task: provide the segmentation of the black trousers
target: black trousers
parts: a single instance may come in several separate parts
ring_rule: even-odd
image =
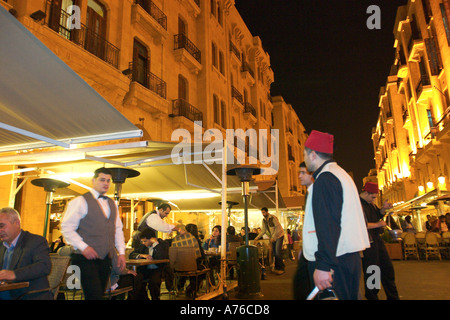
[[[367,280],[372,274],[372,272],[367,272],[368,267],[372,265],[377,265],[380,269],[381,282],[388,300],[399,300],[399,297],[395,282],[395,272],[391,260],[381,237],[377,236],[372,236],[373,241],[370,248],[366,249],[363,253],[362,266],[364,275],[365,297],[369,300],[378,300],[378,295],[379,289],[375,288],[368,289],[367,283],[368,284]]]
[[[72,264],[77,265],[80,269],[81,276],[80,280],[85,298],[87,300],[101,300],[103,297],[111,274],[112,266],[111,258],[107,257],[103,259],[96,259],[90,260],[86,259],[83,255],[79,254],[72,254]]]
[[[299,258],[296,272],[294,276],[293,282],[293,286],[294,300],[306,300],[307,297],[312,290],[310,280],[308,269],[308,263],[304,256],[302,251]]]
[[[337,264],[331,267],[334,271],[332,288],[333,287],[339,300],[360,300],[359,289],[359,285],[361,273],[361,258],[358,251],[354,253],[345,254],[336,258]],[[312,288],[314,288],[313,276],[315,269],[315,261],[308,261],[308,269],[311,281]]]
[[[163,272],[161,268],[155,269],[149,269],[145,267],[140,267],[138,270],[138,275],[136,281],[136,286],[135,288],[137,296],[136,297],[137,300],[148,300],[147,289],[147,285],[152,299],[153,300],[160,300],[160,296],[162,280],[162,272]]]

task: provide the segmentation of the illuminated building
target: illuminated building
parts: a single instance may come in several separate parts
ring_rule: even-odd
[[[397,210],[416,208],[419,203],[424,204],[447,192],[449,182],[450,158],[450,101],[448,84],[450,79],[450,27],[448,23],[450,15],[449,1],[422,0],[420,1],[409,1],[407,5],[398,8],[394,29],[394,38],[395,58],[385,85],[380,91],[378,105],[380,109],[377,124],[372,133],[378,181],[384,199],[394,203],[399,203]],[[417,209],[415,213],[442,214],[442,204],[435,206],[426,206],[421,210]],[[425,222],[418,220],[418,224]]]
[[[277,128],[285,134],[286,130],[283,121],[274,125],[273,106],[270,95],[270,86],[274,79],[274,74],[270,66],[270,56],[264,49],[260,38],[252,35],[237,11],[232,0],[114,0],[110,1],[94,0],[0,0],[0,4],[14,15],[21,23],[133,124],[144,132],[141,140],[169,142],[174,129],[184,128],[194,133],[194,121],[201,121],[203,129],[219,129],[225,137],[225,129],[268,129]],[[20,210],[24,217],[25,227],[34,232],[40,232],[43,218],[38,212],[43,212],[43,205],[36,206],[44,196],[40,191],[29,186],[29,180],[18,191],[19,197],[13,197],[11,185],[17,185],[17,174],[0,176],[4,190],[0,196],[4,203],[24,202]],[[298,156],[294,164],[288,161],[290,149],[286,145],[280,148],[281,158],[286,160],[280,165],[283,169],[278,178],[283,180],[282,196],[293,196],[298,185],[297,178]],[[302,133],[291,138],[288,145],[296,154],[300,154],[304,129],[295,113],[291,110],[289,116],[291,122],[289,128]],[[284,174],[290,175],[284,184]]]

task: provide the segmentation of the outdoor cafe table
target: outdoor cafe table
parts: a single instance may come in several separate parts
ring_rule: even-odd
[[[132,267],[133,271],[136,271],[136,267],[154,264],[167,263],[171,262],[169,260],[169,259],[150,260],[148,259],[127,259],[126,261],[126,265]]]
[[[29,282],[0,282],[0,291],[5,291],[17,289],[24,288],[29,286]]]

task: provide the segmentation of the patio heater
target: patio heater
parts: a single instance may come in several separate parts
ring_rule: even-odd
[[[46,211],[44,224],[43,237],[46,238],[47,234],[48,223],[51,206],[53,202],[53,194],[57,188],[64,188],[69,186],[70,184],[66,182],[59,180],[48,178],[39,178],[31,181],[32,184],[39,187],[43,187],[46,192]]]
[[[228,215],[228,226],[232,225],[231,224],[231,211],[232,207],[239,204],[238,202],[230,201],[225,202],[227,203]],[[222,203],[220,200],[219,205],[223,204]]]
[[[238,280],[238,294],[235,296],[239,299],[250,299],[262,296],[260,289],[260,275],[261,271],[258,259],[258,251],[257,246],[249,245],[248,218],[248,199],[250,192],[250,182],[253,175],[257,175],[261,173],[261,169],[257,166],[251,165],[241,165],[228,170],[226,175],[231,175],[238,176],[241,181],[242,187],[242,193],[244,200],[244,212],[245,234],[245,245],[241,246],[237,248]]]
[[[115,185],[114,198],[117,204],[119,203],[120,198],[122,190],[122,186],[126,179],[136,177],[140,175],[140,172],[136,170],[127,168],[107,168],[111,171],[112,175],[112,180]]]

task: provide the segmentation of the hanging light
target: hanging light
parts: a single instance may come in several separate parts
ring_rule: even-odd
[[[433,187],[433,182],[432,181],[428,181],[427,183],[427,187],[430,191]]]
[[[445,176],[444,176],[441,174],[438,178],[439,185],[440,184],[445,184]]]

